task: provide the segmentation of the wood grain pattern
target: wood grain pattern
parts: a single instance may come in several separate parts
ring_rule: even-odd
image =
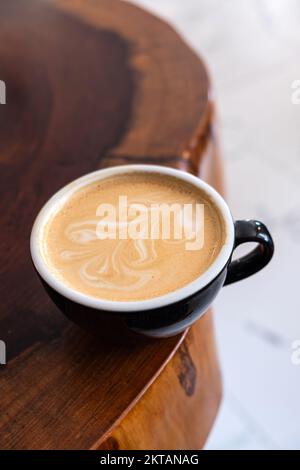
[[[178,167],[196,173],[211,142],[212,105],[209,101],[209,80],[203,64],[168,25],[128,3],[115,0],[65,1],[11,0],[0,4],[0,78],[6,82],[8,104],[0,106],[0,182],[2,190],[1,233],[0,247],[2,267],[1,284],[0,338],[7,342],[8,365],[0,369],[1,392],[0,407],[0,447],[12,449],[85,449],[99,446],[131,409],[154,381],[160,394],[168,364],[178,360],[185,336],[157,341],[150,340],[109,346],[99,338],[89,336],[67,321],[58,311],[45,294],[32,268],[29,253],[29,237],[32,223],[38,211],[52,193],[71,180],[89,171],[110,165],[134,162],[154,163]],[[202,428],[199,445],[203,443],[217,410],[220,393],[219,373],[213,344],[206,348],[207,338],[212,338],[212,318],[210,313],[193,331],[191,351],[199,377],[206,377],[202,384],[197,378],[197,398],[202,404],[199,410],[198,425]],[[178,374],[173,374],[174,386],[182,388]],[[178,438],[170,440],[162,441],[162,445],[177,445]],[[139,442],[133,440],[131,445],[146,445],[146,437]],[[189,419],[191,407],[181,419]],[[146,410],[147,406],[139,402],[139,407]],[[162,416],[161,427],[167,426]]]
[[[210,312],[200,319],[197,323],[188,333],[184,341],[159,377],[151,386],[127,415],[111,432],[105,435],[93,448],[110,450],[135,449],[174,450],[178,449],[187,450],[203,448],[216,414],[216,405],[221,401],[220,378],[220,372],[217,367],[217,358]],[[203,330],[206,334],[203,338]]]

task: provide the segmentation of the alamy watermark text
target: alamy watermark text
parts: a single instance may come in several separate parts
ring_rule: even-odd
[[[6,104],[6,85],[4,81],[2,80],[0,80],[0,104]]]

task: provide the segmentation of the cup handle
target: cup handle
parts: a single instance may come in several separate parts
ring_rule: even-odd
[[[244,256],[235,260],[230,262],[227,270],[227,274],[224,284],[225,286],[248,277],[260,270],[270,262],[274,252],[274,244],[271,236],[267,228],[262,222],[255,220],[237,220],[235,223],[235,240],[234,249],[241,244],[248,242],[257,242],[258,246]]]

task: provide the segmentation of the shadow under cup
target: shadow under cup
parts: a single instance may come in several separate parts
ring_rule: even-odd
[[[33,226],[30,243],[31,253],[34,266],[48,294],[60,310],[70,319],[84,328],[94,332],[103,339],[123,338],[138,333],[151,337],[166,337],[178,334],[190,326],[205,313],[223,285],[227,285],[250,276],[264,267],[272,259],[274,247],[271,235],[263,223],[255,220],[243,220],[233,221],[229,208],[221,196],[208,184],[191,174],[170,168],[152,165],[127,165],[97,171],[77,179],[60,190],[47,202],[38,215]],[[226,233],[225,242],[216,258],[206,271],[192,282],[177,290],[161,296],[145,300],[125,301],[102,300],[82,293],[66,285],[56,277],[47,264],[42,254],[43,233],[50,216],[70,198],[74,192],[87,185],[108,177],[135,172],[154,173],[175,177],[178,181],[188,183],[205,192],[214,203],[222,216]],[[245,242],[256,242],[257,246],[245,256],[233,261],[231,259],[234,248]]]

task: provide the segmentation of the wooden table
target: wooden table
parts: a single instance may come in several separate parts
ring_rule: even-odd
[[[200,175],[221,190],[221,175],[214,129],[214,112],[208,75],[203,63],[170,26],[159,19],[128,3],[117,0],[12,0],[0,3],[0,79],[7,83],[7,105],[0,105],[0,148],[2,201],[1,220],[1,295],[0,338],[7,343],[8,364],[0,367],[1,394],[0,403],[0,449],[185,449],[202,447],[212,426],[221,399],[221,384],[214,339],[212,312],[207,313],[190,331],[166,340],[142,340],[138,343],[125,343],[115,346],[104,344],[100,334],[92,337],[67,321],[50,301],[44,292],[30,262],[29,241],[31,225],[38,211],[52,193],[71,180],[94,169],[120,164],[142,162],[173,166]]]

